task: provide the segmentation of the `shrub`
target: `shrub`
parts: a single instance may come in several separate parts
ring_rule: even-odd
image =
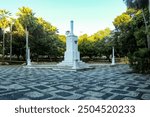
[[[138,49],[140,50],[136,51],[132,54],[130,53],[128,57],[129,57],[129,60],[131,68],[133,68],[134,71],[140,73],[150,73],[150,49],[144,48],[142,49]]]

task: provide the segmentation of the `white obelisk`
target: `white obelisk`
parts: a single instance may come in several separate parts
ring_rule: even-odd
[[[66,49],[64,57],[64,61],[62,61],[62,62],[57,65],[59,66],[70,66],[72,67],[78,64],[82,64],[85,62],[80,61],[80,54],[78,50],[78,37],[74,35],[73,31],[74,25],[72,20],[70,23],[70,27],[71,31],[70,32],[67,36],[66,43]]]

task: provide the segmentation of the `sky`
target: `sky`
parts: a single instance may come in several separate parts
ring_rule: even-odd
[[[22,7],[23,6],[30,7],[33,11],[37,17],[42,17],[42,18],[58,28],[60,34],[65,34],[66,31],[70,30],[70,20],[74,20],[74,34],[77,35],[81,35],[86,33],[90,35],[97,32],[97,31],[102,30],[106,28],[114,29],[113,23],[114,18],[126,11],[126,7],[123,1],[124,0],[0,0],[0,9],[5,9],[9,11],[15,16],[16,12],[18,12],[18,8]]]

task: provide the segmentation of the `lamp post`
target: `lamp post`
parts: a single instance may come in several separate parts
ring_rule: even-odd
[[[25,30],[26,36],[26,63],[27,67],[29,65],[31,65],[30,54],[30,49],[28,44],[28,40],[29,32],[27,31],[27,27]]]
[[[3,43],[2,56],[2,62],[4,65],[4,61],[5,51],[5,29],[2,29],[3,33]]]
[[[112,61],[111,65],[115,65],[115,55],[114,52],[115,54],[114,49],[114,45],[112,48]]]
[[[10,29],[10,63],[12,59],[12,27],[14,23],[15,22],[11,22]]]

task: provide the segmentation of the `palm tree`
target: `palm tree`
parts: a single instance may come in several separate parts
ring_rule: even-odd
[[[149,20],[150,20],[150,0],[123,0],[126,4],[128,8],[141,9],[143,18],[144,19],[145,29],[145,30],[147,34],[147,40],[149,50],[150,48],[150,35],[147,33],[149,32],[148,29],[148,23],[150,23],[150,21],[149,21],[147,21],[144,13],[144,8],[148,8],[149,10]]]
[[[18,21],[19,19],[20,24],[21,23],[25,30],[26,36],[26,64],[29,65],[30,63],[29,50],[28,43],[29,31],[31,31],[35,29],[36,25],[36,18],[34,17],[34,13],[31,11],[33,10],[27,7],[21,7],[23,8],[19,8],[19,13],[18,11],[17,16],[19,16]]]
[[[9,22],[8,19],[10,15],[9,11],[2,9],[0,9],[0,28],[2,29],[3,37],[3,47],[2,60],[4,64],[5,49],[5,29],[9,26]]]

